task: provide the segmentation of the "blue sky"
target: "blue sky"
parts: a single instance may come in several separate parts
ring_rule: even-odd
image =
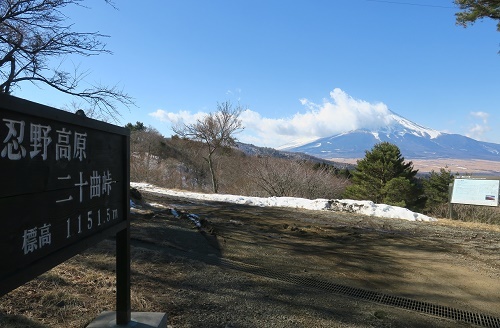
[[[204,114],[215,110],[218,102],[230,101],[247,109],[241,117],[246,128],[238,137],[241,141],[263,146],[277,147],[297,139],[322,137],[381,122],[388,109],[425,127],[445,132],[467,135],[480,140],[500,143],[500,35],[493,20],[480,21],[466,29],[454,24],[456,8],[450,0],[219,0],[176,0],[115,1],[118,11],[99,0],[89,0],[84,3],[91,8],[69,8],[66,12],[76,31],[99,32],[111,36],[104,41],[113,54],[90,57],[65,57],[63,65],[88,70],[86,82],[120,86],[135,99],[137,107],[119,109],[123,115],[118,125],[139,121],[155,128],[166,137],[172,136],[171,125],[181,122],[189,123]],[[72,100],[47,88],[40,89],[27,84],[15,92],[17,96],[60,108],[69,104]]]

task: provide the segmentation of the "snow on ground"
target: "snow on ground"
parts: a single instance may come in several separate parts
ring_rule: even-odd
[[[302,198],[286,197],[253,197],[223,194],[209,194],[175,190],[161,188],[147,183],[142,183],[130,182],[131,187],[141,190],[167,195],[200,200],[215,201],[263,207],[278,207],[299,208],[311,210],[324,210],[349,212],[384,218],[402,219],[412,221],[437,221],[437,219],[418,213],[413,212],[405,208],[383,204],[376,204],[370,201],[364,201],[344,199],[336,199],[332,200],[324,199],[319,199],[311,200]]]

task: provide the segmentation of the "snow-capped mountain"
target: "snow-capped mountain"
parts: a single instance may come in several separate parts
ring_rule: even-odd
[[[322,138],[299,146],[280,148],[287,151],[302,152],[314,156],[324,158],[364,158],[366,150],[372,149],[375,144],[387,141],[398,146],[403,156],[408,159],[433,159],[442,158],[465,159],[500,160],[500,144],[477,141],[468,137],[456,134],[449,134],[423,127],[402,117],[392,113],[389,122],[386,126],[376,129],[361,129]]]

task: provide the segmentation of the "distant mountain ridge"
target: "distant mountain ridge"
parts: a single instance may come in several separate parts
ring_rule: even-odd
[[[448,134],[424,127],[391,112],[386,126],[375,129],[359,129],[322,138],[297,146],[281,148],[280,150],[303,153],[320,158],[363,158],[366,151],[372,149],[375,144],[382,142],[389,142],[398,146],[403,156],[408,159],[429,159],[448,158],[468,160],[472,159],[500,161],[500,144],[477,141],[471,138],[457,134]]]
[[[341,163],[322,158],[317,157],[303,153],[297,152],[286,151],[278,150],[273,148],[256,146],[252,144],[237,142],[237,148],[241,151],[247,155],[253,156],[270,157],[286,159],[301,161],[309,161],[315,163],[323,163],[332,164],[338,168],[344,168],[351,169],[355,167],[355,165],[347,163]]]

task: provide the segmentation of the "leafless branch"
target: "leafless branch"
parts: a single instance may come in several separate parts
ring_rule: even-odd
[[[115,119],[120,116],[117,107],[118,103],[129,107],[134,105],[133,99],[116,86],[95,85],[88,88],[81,88],[84,74],[80,73],[71,74],[58,68],[54,69],[49,66],[49,59],[60,58],[68,55],[91,56],[102,54],[111,54],[102,40],[108,36],[97,32],[77,32],[72,30],[73,26],[65,22],[69,19],[61,12],[64,7],[72,5],[83,6],[84,0],[5,0],[0,2],[0,92],[11,93],[13,87],[28,81],[44,84],[59,91],[82,99],[95,108]],[[109,4],[116,8],[111,0],[104,0]]]

